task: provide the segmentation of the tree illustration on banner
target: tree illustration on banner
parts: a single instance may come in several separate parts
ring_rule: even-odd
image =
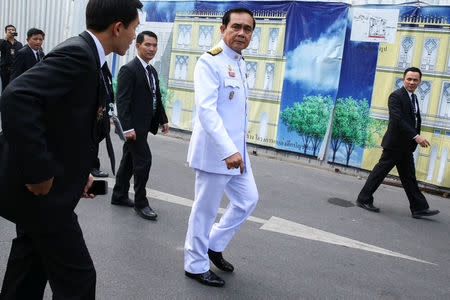
[[[333,152],[332,161],[335,163],[336,153],[342,145],[345,147],[346,163],[348,167],[351,155],[357,146],[371,148],[375,146],[377,141],[377,136],[381,136],[382,132],[385,127],[383,122],[378,122],[374,119],[370,118],[369,105],[366,99],[360,100],[355,99],[350,96],[345,98],[338,98],[335,105],[331,143],[331,147]]]
[[[174,93],[174,91],[173,90],[169,90],[161,79],[160,77],[159,84],[160,82],[160,87],[161,97],[162,103],[165,109],[167,109],[167,105],[171,104],[173,99]]]
[[[330,96],[315,95],[317,96],[304,96],[302,103],[296,102],[290,107],[288,107],[281,112],[281,121],[287,126],[288,131],[297,132],[302,139],[303,145],[303,153],[307,155],[307,151],[311,143],[312,153],[315,156],[319,145],[326,132],[328,121],[330,117],[332,106],[332,100]]]

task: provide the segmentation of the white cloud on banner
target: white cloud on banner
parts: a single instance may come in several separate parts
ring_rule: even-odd
[[[303,40],[294,50],[287,52],[287,61],[285,75],[285,79],[289,80],[293,82],[298,82],[311,89],[317,89],[325,91],[330,90],[337,89],[340,71],[343,48],[347,18],[341,18],[332,24],[325,32],[321,34],[317,40]]]
[[[164,15],[166,16],[166,20],[170,20],[173,15],[172,3],[164,1],[157,1],[156,6],[155,4],[156,14],[159,15]],[[190,11],[194,10],[195,6],[194,7],[195,2],[176,2],[175,6],[176,6],[175,10],[176,12],[181,11]]]

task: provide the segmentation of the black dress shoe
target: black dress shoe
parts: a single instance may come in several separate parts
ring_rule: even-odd
[[[199,274],[195,274],[185,271],[185,275],[190,278],[194,279],[201,283],[210,286],[222,287],[225,283],[225,281],[218,276],[213,272],[210,270],[206,272]]]
[[[118,199],[112,198],[111,200],[111,204],[116,205],[131,207],[134,207],[134,202],[130,199],[129,198],[123,199]]]
[[[98,169],[94,168],[95,169],[91,169],[90,174],[91,172],[92,176],[97,177],[108,177],[109,175],[109,174],[102,171]]]
[[[208,249],[208,254],[210,259],[216,267],[223,271],[228,272],[232,272],[235,270],[234,269],[233,265],[224,259],[222,255],[222,252],[216,252],[210,249]]]
[[[362,208],[372,212],[376,212],[378,213],[380,211],[379,208],[375,207],[372,203],[364,203],[359,200],[356,200],[357,207],[358,206]]]
[[[425,210],[413,211],[412,213],[412,217],[415,218],[420,218],[430,216],[432,216],[437,214],[441,211],[437,210],[423,209]]]
[[[140,216],[145,219],[152,220],[156,220],[157,216],[157,214],[149,207],[151,206],[145,206],[147,207],[139,208],[135,207],[134,210],[135,208],[136,213]]]

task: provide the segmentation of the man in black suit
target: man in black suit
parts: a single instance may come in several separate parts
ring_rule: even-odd
[[[157,71],[149,63],[157,51],[157,35],[150,31],[144,31],[137,36],[136,45],[138,56],[120,69],[118,76],[117,95],[117,105],[119,117],[127,140],[123,147],[123,156],[117,174],[111,202],[116,205],[133,206],[138,215],[145,219],[156,220],[157,215],[149,205],[146,195],[145,187],[148,180],[152,159],[151,152],[147,141],[148,131],[156,135],[159,125],[162,125],[162,132],[167,133],[169,129],[167,117],[162,103]],[[128,192],[130,185],[130,179],[134,174],[135,203],[128,198]]]
[[[0,298],[5,299],[42,299],[47,280],[53,292],[53,299],[95,299],[96,272],[87,248],[74,210],[81,197],[95,197],[87,191],[93,182],[89,172],[96,154],[99,141],[106,136],[108,141],[108,101],[111,97],[112,88],[109,84],[110,75],[104,57],[112,52],[124,55],[135,37],[135,30],[139,23],[138,10],[143,6],[139,0],[89,0],[86,10],[86,23],[88,30],[58,45],[38,64],[10,83],[2,96],[1,103],[2,122],[4,135],[0,135],[0,215],[16,223],[18,236],[13,240]]]
[[[17,34],[15,26],[11,25],[7,25],[5,28],[5,38],[0,40],[0,51],[1,55],[0,60],[0,74],[2,85],[2,91],[5,89],[10,80],[11,70],[12,65],[14,60],[15,54],[23,47],[21,43],[14,38]]]
[[[42,44],[44,40],[45,35],[43,31],[39,29],[35,28],[30,28],[27,33],[27,44],[23,48],[18,51],[15,57],[12,68],[10,80],[12,80],[20,75],[32,67],[38,62],[45,56],[44,52],[42,50]]]
[[[414,93],[421,80],[422,74],[419,68],[412,67],[405,70],[403,76],[403,82],[404,86],[390,94],[388,102],[389,114],[389,121],[387,130],[383,138],[382,143],[383,150],[381,158],[370,174],[356,201],[358,206],[373,212],[379,212],[379,209],[373,205],[373,194],[393,167],[396,166],[404,189],[410,203],[410,209],[414,218],[419,218],[438,214],[439,210],[430,210],[424,195],[420,192],[416,178],[413,154],[418,144],[423,147],[427,147],[430,145],[428,141],[420,135],[421,119],[417,97]]]

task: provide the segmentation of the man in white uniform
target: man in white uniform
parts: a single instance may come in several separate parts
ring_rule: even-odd
[[[248,88],[245,62],[240,52],[249,45],[255,24],[252,12],[244,8],[235,8],[226,12],[222,19],[221,32],[223,38],[216,47],[201,56],[196,65],[194,77],[197,116],[188,151],[188,160],[190,167],[194,168],[196,173],[195,198],[189,221],[185,244],[185,275],[207,285],[216,286],[223,286],[225,282],[210,270],[210,259],[218,269],[231,273],[235,268],[222,257],[222,253],[236,231],[252,212],[258,200],[258,194],[246,148],[247,113],[248,109]],[[229,204],[219,223],[214,223],[224,191],[230,200]]]

